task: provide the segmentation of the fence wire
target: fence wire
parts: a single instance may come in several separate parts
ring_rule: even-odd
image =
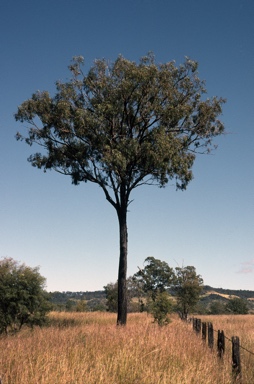
[[[240,349],[242,349],[254,356],[254,352],[251,351],[244,347],[240,344]],[[224,332],[224,335],[225,339],[226,339],[231,342],[232,345],[232,339],[228,338],[225,334]],[[212,329],[216,332],[218,332],[218,330],[214,329]]]
[[[213,328],[213,324],[210,322],[212,324],[213,332],[214,335],[214,332],[217,332],[217,335],[219,331],[224,333],[224,338],[228,341],[233,345],[232,338],[227,337],[224,332],[223,330],[218,330]],[[249,350],[249,349],[241,345],[241,343],[240,342],[239,347],[242,351],[243,350],[248,353],[252,356],[254,356],[254,352]],[[202,319],[192,318],[192,323],[195,330],[197,331],[197,328],[194,327],[194,322],[195,320],[199,320],[201,323],[202,326],[202,322],[201,320]],[[206,323],[206,327],[207,326],[209,322],[203,322],[204,323]],[[200,334],[201,333],[201,329],[199,329]]]

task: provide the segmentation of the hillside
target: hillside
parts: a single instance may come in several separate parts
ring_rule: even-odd
[[[204,286],[203,293],[199,302],[197,309],[200,313],[217,314],[221,314],[226,313],[233,311],[236,313],[249,313],[254,313],[254,291],[244,290],[234,290],[218,288],[214,288],[209,286]],[[240,301],[231,302],[229,301],[233,299],[240,299]],[[232,304],[235,307],[232,310]],[[240,310],[239,305],[241,308]],[[231,305],[231,307],[228,306]]]
[[[74,308],[80,300],[84,301],[86,310],[91,311],[106,311],[106,298],[105,291],[81,291],[77,292],[65,291],[61,292],[55,291],[57,292],[50,292],[51,299],[54,309],[61,310],[73,310]],[[235,298],[239,298],[248,301],[248,305],[250,312],[254,312],[254,291],[244,290],[233,290],[220,288],[216,288],[206,285],[205,284],[203,291],[198,307],[198,311],[203,312],[209,311],[212,305],[217,304],[226,305],[230,299]]]
[[[244,299],[250,300],[254,300],[254,291],[246,290],[234,290],[219,288],[214,288],[210,286],[206,285],[205,285],[203,290],[204,292],[204,294],[208,295],[215,294],[221,297],[223,297],[227,299],[234,297],[238,297]]]

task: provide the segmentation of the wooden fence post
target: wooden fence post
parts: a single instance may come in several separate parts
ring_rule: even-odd
[[[240,350],[240,344],[239,337],[233,336],[231,340],[232,342],[232,372],[233,382],[236,383],[236,382],[240,384],[242,378],[241,373]],[[193,329],[197,333],[201,333],[201,326],[202,324],[202,339],[206,341],[206,334],[208,334],[208,346],[212,349],[214,345],[214,335],[213,324],[209,322],[207,323],[203,322],[201,323],[201,319],[193,318]],[[225,350],[225,338],[224,331],[218,330],[217,348],[219,358],[223,358]],[[0,383],[1,384],[1,378]]]
[[[240,343],[239,338],[240,337],[234,336],[232,338],[232,372],[234,381],[237,381],[241,379],[241,372],[240,353]]]
[[[205,342],[206,341],[206,337],[207,329],[206,322],[202,322],[202,338]]]
[[[196,327],[196,331],[198,335],[201,331],[201,319],[197,319]]]
[[[218,350],[218,355],[221,359],[223,357],[225,350],[225,340],[224,331],[222,331],[218,330],[217,348]]]
[[[208,325],[208,345],[212,350],[214,343],[214,337],[213,328],[213,324],[209,322]]]
[[[197,318],[193,318],[193,330],[195,330],[196,332],[197,326]]]

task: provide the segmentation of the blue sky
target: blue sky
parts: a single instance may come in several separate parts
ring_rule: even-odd
[[[254,290],[254,118],[254,0],[86,0],[30,0],[1,0],[0,5],[0,183],[0,257],[11,257],[33,267],[39,265],[41,274],[47,278],[47,290],[72,291],[98,290],[117,279],[118,259],[118,225],[115,211],[106,201],[100,188],[89,183],[75,187],[67,177],[52,172],[44,173],[32,167],[26,159],[35,149],[16,141],[14,136],[18,130],[25,133],[26,127],[15,121],[13,116],[18,106],[36,90],[48,90],[53,96],[55,89],[55,81],[68,79],[69,73],[67,68],[73,56],[84,55],[87,71],[97,57],[113,60],[120,54],[128,59],[137,61],[149,51],[153,51],[158,62],[176,61],[179,65],[186,56],[198,61],[200,78],[205,79],[209,97],[217,95],[227,99],[222,118],[228,134],[217,139],[218,149],[211,155],[197,157],[193,170],[195,177],[185,192],[176,192],[173,184],[164,189],[146,186],[136,189],[128,216],[129,242],[128,275],[135,273],[146,257],[151,256],[167,261],[170,266],[194,265],[206,284],[216,287]]]

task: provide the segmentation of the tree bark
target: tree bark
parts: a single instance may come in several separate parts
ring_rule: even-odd
[[[118,282],[118,308],[117,325],[126,325],[127,319],[127,286],[126,282],[127,276],[127,258],[128,244],[127,221],[127,206],[118,211],[119,229],[120,237],[120,255],[119,259]]]

